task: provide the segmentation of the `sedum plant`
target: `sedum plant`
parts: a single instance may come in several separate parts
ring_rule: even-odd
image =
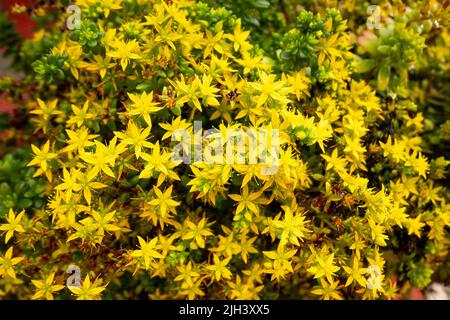
[[[43,180],[44,205],[0,207],[2,238],[0,261],[0,296],[4,298],[61,299],[393,299],[412,286],[424,288],[434,279],[448,279],[450,209],[448,193],[444,183],[448,162],[443,154],[436,158],[428,148],[426,110],[422,110],[413,83],[395,82],[409,73],[407,66],[422,49],[436,57],[445,46],[424,47],[424,40],[398,23],[375,36],[372,50],[357,40],[339,10],[310,7],[311,11],[293,9],[289,1],[280,11],[293,10],[282,24],[270,19],[268,1],[245,2],[261,11],[263,24],[278,28],[271,39],[259,36],[250,18],[241,16],[236,5],[221,7],[219,2],[116,0],[79,0],[74,2],[80,9],[80,28],[66,30],[67,15],[56,15],[51,2],[45,7],[53,29],[39,29],[32,40],[23,40],[17,56],[35,58],[21,60],[28,71],[24,79],[4,82],[5,92],[28,112],[30,158],[21,168],[32,168],[36,186]],[[248,142],[252,132],[278,132],[278,143],[262,163],[215,162],[202,151],[210,147],[224,147],[228,132],[243,132]],[[394,47],[399,43],[411,48],[403,64],[397,64],[399,52],[382,46]],[[190,138],[178,150],[189,158],[180,158],[173,152],[180,144],[180,132]],[[246,146],[243,156],[248,160],[253,150]],[[437,58],[435,69],[445,68]],[[213,128],[214,138],[203,133]],[[448,40],[448,30],[439,36]]]
[[[17,210],[40,208],[44,205],[45,180],[33,178],[35,169],[25,167],[30,159],[30,149],[19,148],[13,152],[6,155],[0,160],[0,213],[3,217],[10,208]]]

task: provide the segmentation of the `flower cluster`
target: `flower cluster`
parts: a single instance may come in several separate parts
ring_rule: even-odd
[[[0,230],[4,232],[0,268],[0,297],[23,298],[134,299],[138,298],[237,299],[308,298],[336,299],[353,298],[371,299],[396,297],[401,289],[428,286],[435,271],[446,265],[449,250],[450,204],[447,190],[443,185],[448,161],[434,156],[429,147],[426,102],[417,91],[429,88],[409,80],[408,72],[428,42],[421,28],[407,30],[408,21],[383,21],[385,28],[377,34],[351,29],[338,10],[299,11],[297,20],[289,19],[268,42],[276,49],[271,53],[246,18],[225,8],[213,9],[204,3],[185,0],[163,1],[121,0],[75,0],[81,11],[79,29],[58,32],[66,23],[67,15],[53,19],[53,30],[38,30],[32,40],[23,41],[21,50],[36,47],[30,71],[20,83],[4,84],[11,93],[32,85],[27,98],[15,93],[15,101],[25,103],[32,130],[27,132],[31,157],[25,166],[30,167],[40,191],[8,207],[4,200],[0,209]],[[277,130],[279,136],[275,171],[266,172],[275,163],[213,163],[200,159],[187,164],[173,158],[176,132],[181,129],[196,139],[195,121],[225,138],[229,131]],[[449,41],[448,29],[439,28],[428,50],[439,68],[448,68],[440,41]],[[68,266],[77,264],[81,271],[81,285],[65,287]],[[271,10],[265,1],[256,1],[258,10]],[[203,148],[218,141],[203,139]],[[342,12],[352,12],[349,3]],[[253,151],[245,148],[246,157]]]

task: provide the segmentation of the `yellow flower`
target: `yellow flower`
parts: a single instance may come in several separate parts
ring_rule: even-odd
[[[275,227],[281,230],[281,234],[280,245],[284,245],[288,243],[291,243],[295,245],[300,246],[299,240],[303,240],[306,236],[306,232],[309,230],[305,226],[308,221],[305,221],[305,217],[304,213],[300,211],[294,214],[289,207],[283,205],[284,215],[284,219],[280,221],[281,220],[276,220],[272,223]]]
[[[381,246],[385,246],[387,245],[386,241],[388,238],[388,236],[384,234],[385,228],[381,225],[377,224],[373,219],[369,219],[369,226],[371,230],[371,233],[372,239],[375,243],[376,244]]]
[[[158,111],[162,109],[162,107],[157,107],[158,103],[153,101],[153,90],[149,93],[144,92],[140,95],[128,93],[128,97],[132,100],[133,104],[129,108],[127,107],[129,115],[138,115],[143,117],[150,129],[152,125],[150,114]]]
[[[406,223],[408,230],[408,235],[412,235],[413,234],[420,238],[421,234],[421,230],[425,225],[425,223],[421,222],[422,215],[418,215],[417,217],[408,219],[406,222]]]
[[[327,161],[326,170],[329,170],[333,168],[337,172],[341,172],[345,171],[346,161],[344,158],[340,158],[338,155],[338,150],[339,149],[335,148],[330,156],[326,154],[322,154],[321,156]]]
[[[143,258],[144,260],[144,265],[147,270],[150,266],[151,261],[155,258],[163,258],[163,257],[157,250],[157,246],[158,238],[156,237],[151,240],[147,243],[142,237],[138,236],[139,246],[140,244],[140,248],[139,250],[135,250],[131,252],[131,256],[135,258]]]
[[[321,287],[312,290],[311,292],[314,294],[322,296],[322,299],[327,300],[333,299],[338,300],[342,300],[343,298],[340,294],[338,290],[339,290],[339,281],[331,281],[331,283],[323,279],[320,279],[320,281]]]
[[[111,63],[111,58],[110,56],[104,57],[100,55],[95,55],[94,58],[95,62],[89,63],[90,62],[81,61],[79,64],[80,68],[86,69],[86,70],[94,72],[99,72],[100,75],[102,79],[105,77],[107,71],[116,65],[115,63]],[[112,29],[108,29],[109,32]]]
[[[365,242],[361,239],[360,238],[358,233],[355,233],[354,236],[353,242],[349,248],[352,250],[354,250],[357,258],[360,259],[361,253],[361,252],[366,246]]]
[[[69,118],[69,120],[67,120],[67,124],[76,124],[77,128],[81,127],[86,120],[93,119],[95,118],[95,115],[89,112],[88,107],[89,109],[89,101],[86,101],[83,106],[82,108],[78,108],[76,105],[72,104],[71,107],[74,114],[74,115]]]
[[[262,68],[260,69],[265,69],[268,67],[261,62],[263,57],[261,56],[257,56],[253,57],[249,54],[245,52],[243,55],[243,59],[235,59],[237,60],[235,61],[245,68],[244,69],[243,71],[245,75],[246,74],[250,73],[253,69]]]
[[[171,195],[172,193],[172,186],[168,187],[163,193],[158,187],[154,186],[154,191],[157,198],[150,201],[149,204],[156,207],[159,211],[161,216],[165,218],[167,211],[174,213],[176,213],[175,208],[176,207],[180,205],[180,202],[173,200]]]
[[[66,132],[69,138],[67,142],[67,146],[60,151],[63,152],[75,151],[81,153],[87,148],[94,145],[95,142],[89,141],[98,137],[100,135],[92,134],[94,135],[89,134],[89,128],[83,127],[75,131],[67,129],[66,128]]]
[[[151,154],[143,153],[142,158],[147,162],[144,169],[140,172],[139,178],[143,179],[147,178],[151,178],[155,171],[160,172],[160,175],[164,174],[169,176],[169,170],[168,168],[171,161],[171,154],[164,151],[161,153],[159,144],[158,140],[153,146]]]
[[[116,147],[117,138],[115,136],[111,141],[109,147],[106,146],[99,141],[95,141],[96,149],[95,154],[89,153],[84,153],[80,155],[83,160],[87,163],[93,165],[91,172],[92,176],[97,176],[100,170],[109,176],[114,178],[114,174],[110,167],[110,166],[114,166],[117,156],[124,150],[119,146]]]
[[[48,166],[47,160],[48,161],[57,157],[57,153],[54,153],[50,152],[50,142],[49,140],[43,145],[42,149],[40,149],[33,144],[32,143],[31,147],[35,155],[33,160],[28,163],[27,166],[34,166],[38,165],[42,171],[43,173],[47,172]],[[39,175],[37,171],[36,176]]]
[[[212,278],[219,282],[221,278],[230,279],[232,274],[228,269],[226,266],[230,262],[231,258],[231,257],[220,260],[219,256],[215,253],[213,257],[214,263],[213,265],[206,266],[206,269],[212,272],[213,276],[214,277]]]
[[[177,267],[177,269],[180,273],[176,278],[175,276],[174,281],[183,281],[181,288],[186,288],[193,285],[196,281],[200,275],[198,272],[194,271],[192,265],[192,261],[189,261],[186,265],[182,265]]]
[[[186,296],[189,300],[193,300],[199,296],[201,296],[200,297],[205,295],[204,291],[201,290],[200,287],[202,283],[202,279],[199,280],[190,286],[188,286],[182,290],[181,290],[179,294],[183,296]]]
[[[363,287],[367,286],[366,285],[366,278],[363,276],[366,272],[366,268],[360,268],[358,258],[355,256],[353,260],[353,264],[352,267],[344,266],[343,267],[344,270],[349,276],[345,285],[346,287],[352,284],[353,283],[357,283]]]
[[[218,31],[214,36],[210,31],[206,30],[206,39],[204,39],[204,44],[206,45],[204,51],[203,57],[204,59],[208,57],[214,50],[220,53],[220,54],[224,54],[224,49],[222,45],[222,40],[224,33],[223,31]]]
[[[288,100],[285,95],[290,91],[289,87],[287,86],[285,81],[275,81],[275,75],[273,74],[267,75],[263,70],[260,74],[260,82],[254,82],[250,84],[253,88],[260,92],[260,94],[257,100],[257,107],[262,105],[270,98],[271,98],[282,103],[287,104]]]
[[[287,274],[294,272],[294,270],[291,263],[292,259],[291,258],[296,254],[297,250],[286,250],[286,247],[280,244],[279,244],[276,251],[263,251],[263,254],[268,257],[272,261],[264,263],[266,273],[272,274],[271,281],[275,280],[279,281],[282,279],[284,279]]]
[[[155,31],[156,29],[158,35],[155,37],[154,41],[157,42],[166,43],[174,50],[176,50],[176,46],[175,46],[174,42],[183,38],[183,34],[179,34],[180,30],[178,28],[178,32],[174,31],[172,31],[172,20],[171,20],[162,28],[159,24],[155,24]]]
[[[80,221],[81,223],[90,225],[98,231],[98,236],[104,236],[105,231],[112,232],[119,231],[120,227],[116,223],[116,211],[114,210],[110,212],[103,210],[95,211],[97,210],[92,210],[88,213],[92,216],[87,218]]]
[[[165,130],[166,130],[166,132],[160,140],[164,140],[170,138],[176,130],[187,130],[193,125],[191,124],[186,122],[186,120],[181,118],[182,117],[178,117],[174,119],[173,119],[171,123],[172,124],[166,123],[162,123],[158,125]]]
[[[38,103],[39,109],[35,109],[30,111],[30,113],[38,115],[41,115],[45,121],[49,121],[50,117],[54,115],[59,115],[63,114],[63,112],[59,110],[57,110],[57,106],[58,100],[54,99],[48,103],[46,103],[40,99],[38,97],[37,101]]]
[[[224,38],[231,40],[233,43],[233,47],[235,51],[238,51],[241,47],[245,47],[249,45],[248,44],[246,40],[248,37],[250,33],[249,31],[242,31],[241,28],[241,21],[242,20],[238,19],[233,34],[226,34],[225,33]]]
[[[418,174],[424,178],[426,178],[426,176],[429,171],[429,164],[426,157],[416,150],[410,155],[408,155],[405,164],[405,166],[409,166],[413,168]]]
[[[179,81],[173,81],[169,79],[170,84],[174,87],[177,93],[177,105],[181,106],[185,103],[192,103],[194,107],[201,111],[202,111],[201,105],[199,99],[201,95],[199,86],[200,82],[198,81],[193,81],[191,84],[187,84],[182,73]]]
[[[333,277],[338,270],[341,268],[335,265],[334,264],[334,253],[328,254],[328,248],[324,245],[318,254],[312,247],[312,258],[314,262],[313,266],[310,267],[307,271],[314,275],[314,279],[325,277],[331,283],[333,283]]]
[[[205,246],[205,242],[203,238],[203,237],[207,237],[213,235],[213,234],[209,229],[207,226],[206,220],[207,219],[203,218],[196,224],[192,222],[189,219],[185,220],[185,225],[187,226],[188,230],[182,237],[183,241],[184,240],[194,239],[200,248],[204,248]]]
[[[198,87],[201,95],[202,101],[205,105],[212,106],[219,106],[220,104],[218,100],[216,99],[217,95],[216,94],[219,90],[219,89],[212,85],[212,77],[209,75],[203,74],[201,80],[196,76],[194,80],[194,83],[196,83],[196,87]]]
[[[63,168],[63,183],[60,184],[55,187],[55,190],[65,191],[66,197],[66,202],[67,200],[68,202],[72,195],[72,192],[77,192],[81,190],[81,187],[79,183],[77,183],[78,177],[81,174],[79,170],[75,169],[71,169],[70,173],[66,168]]]
[[[80,191],[82,191],[84,197],[88,204],[89,206],[91,203],[92,195],[91,190],[100,189],[107,187],[108,186],[104,184],[99,182],[94,181],[96,177],[96,172],[92,170],[86,173],[81,173],[77,175]]]
[[[104,10],[105,16],[107,18],[112,10],[118,10],[122,9],[122,6],[121,5],[123,0],[97,0],[97,1]]]
[[[245,210],[248,210],[253,213],[257,215],[259,212],[258,204],[257,201],[260,197],[262,192],[254,192],[249,194],[249,190],[247,185],[242,190],[241,194],[230,194],[229,197],[235,201],[239,203],[236,209],[236,215]]]
[[[146,147],[147,148],[152,148],[153,144],[147,141],[148,137],[150,134],[151,126],[144,129],[139,128],[133,121],[129,121],[127,126],[127,130],[121,132],[115,131],[114,133],[121,141],[117,147],[125,147],[129,145],[133,146],[135,151],[135,155],[138,160],[141,156],[142,148]]]
[[[282,80],[286,81],[287,79],[287,83],[291,86],[291,91],[296,94],[295,95],[298,101],[303,97],[309,97],[310,95],[308,89],[311,82],[311,81],[305,74],[305,70],[301,71],[299,71],[287,76],[283,73],[282,76]]]

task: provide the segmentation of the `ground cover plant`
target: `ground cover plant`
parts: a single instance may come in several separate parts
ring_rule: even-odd
[[[261,0],[227,1],[76,0],[72,5],[67,1],[41,1],[33,8],[17,5],[13,11],[28,14],[39,23],[32,39],[22,39],[4,13],[0,17],[0,42],[24,78],[0,78],[0,93],[17,107],[13,115],[1,117],[0,178],[0,298],[9,299],[392,299],[406,294],[411,287],[425,289],[434,281],[449,283],[450,211],[447,174],[449,151],[449,13],[447,1],[285,1]],[[227,157],[238,148],[237,135],[246,142],[242,156],[247,161],[223,161],[204,151],[223,149]],[[251,142],[255,134],[269,142],[253,162]],[[175,156],[174,149],[185,157]]]

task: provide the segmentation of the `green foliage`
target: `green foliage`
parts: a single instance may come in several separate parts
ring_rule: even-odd
[[[67,60],[67,56],[55,55],[48,55],[41,59],[34,62],[32,65],[38,79],[44,80],[48,83],[62,81],[65,77],[64,68],[64,64]]]
[[[17,149],[13,152],[6,154],[0,161],[0,216],[5,216],[10,208],[19,211],[32,208],[41,208],[44,204],[45,180],[33,178],[36,170],[25,166],[30,160],[30,148],[24,148],[22,149]]]

